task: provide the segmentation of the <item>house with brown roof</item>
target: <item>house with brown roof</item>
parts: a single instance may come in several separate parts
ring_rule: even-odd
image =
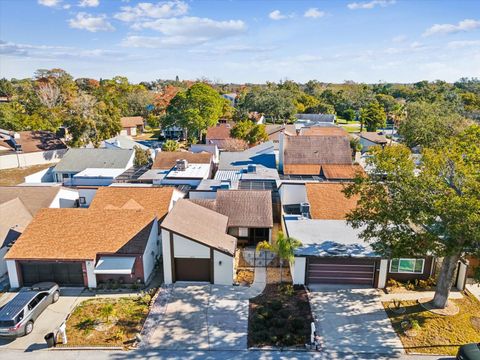
[[[383,288],[389,279],[402,280],[426,280],[433,274],[435,266],[435,259],[430,256],[418,258],[414,257],[393,259],[383,258],[367,243],[363,241],[360,235],[364,228],[352,228],[346,221],[347,214],[357,206],[358,197],[347,198],[343,192],[345,183],[322,182],[290,185],[298,188],[291,192],[283,188],[282,195],[282,201],[284,213],[284,229],[287,235],[302,241],[302,246],[295,250],[295,260],[291,269],[294,284],[355,284]]]
[[[255,246],[262,241],[271,241],[273,222],[272,197],[271,191],[265,190],[218,190],[214,200],[206,199],[191,199],[190,201],[228,217],[228,234],[236,237],[240,245]]]
[[[155,266],[161,255],[161,236],[159,224],[173,207],[176,202],[182,195],[173,188],[108,187],[99,189],[89,209],[40,209],[5,256],[11,287],[17,287],[43,281],[54,281],[61,285],[95,287],[100,284],[111,282],[124,283],[148,283],[152,278]]]
[[[67,151],[67,147],[63,141],[54,133],[47,131],[24,131],[18,132],[8,131],[0,129],[0,169],[4,169],[44,164],[59,162]]]
[[[359,134],[360,144],[362,145],[362,149],[361,152],[363,153],[368,152],[369,149],[374,146],[381,146],[382,148],[387,145],[388,141],[386,137],[382,133],[376,132],[362,132]]]
[[[123,117],[120,119],[122,130],[120,131],[120,135],[129,136],[136,136],[139,134],[143,133],[144,127],[144,121],[143,117],[139,116],[135,116],[131,117]]]
[[[237,246],[237,239],[227,233],[228,227],[228,217],[217,212],[187,200],[179,200],[161,224],[164,280],[167,285],[179,281],[196,281],[209,282],[213,284],[228,285],[233,285],[235,271],[234,266],[235,251]]]

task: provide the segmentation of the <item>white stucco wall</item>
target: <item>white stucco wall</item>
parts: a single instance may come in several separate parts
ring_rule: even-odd
[[[5,169],[13,168],[52,163],[58,163],[67,151],[67,149],[60,149],[58,150],[51,150],[42,152],[22,153],[16,154],[14,153],[0,156],[0,170]]]
[[[149,282],[153,273],[154,268],[156,261],[159,256],[160,252],[160,243],[158,237],[158,222],[155,218],[149,237],[145,250],[142,257],[145,284]]]
[[[163,259],[164,281],[165,284],[171,284],[172,282],[171,260],[170,251],[170,232],[164,229],[161,229],[161,234],[162,242],[161,240]]]
[[[176,234],[175,233],[173,237],[174,241],[174,257],[185,258],[210,258],[210,248],[208,247],[192,241],[185,238]]]
[[[303,202],[307,202],[308,201],[307,197],[306,188],[304,184],[289,184],[283,183],[280,188],[279,191],[281,198],[282,205],[299,204]]]
[[[8,272],[9,280],[11,289],[12,288],[19,288],[20,286],[19,279],[16,266],[16,261],[14,260],[6,260],[6,264]]]
[[[378,288],[385,288],[387,279],[388,267],[388,263],[389,263],[388,259],[382,259],[380,262],[379,274],[378,281]]]
[[[50,208],[71,208],[75,207],[75,202],[79,197],[79,193],[75,190],[62,188],[57,194],[50,205]]]
[[[304,257],[295,257],[294,259],[292,275],[293,280],[293,284],[298,284],[300,285],[305,283],[306,260],[306,258]]]
[[[178,200],[185,197],[185,194],[182,192],[176,189],[174,189],[171,200],[170,202],[168,211],[170,212],[173,207]]]
[[[7,265],[5,260],[4,259],[5,254],[8,252],[8,247],[4,246],[6,247],[1,248],[0,251],[0,277],[1,277],[7,273]]]
[[[162,185],[189,185],[193,187],[197,187],[202,180],[203,179],[196,179],[178,178],[172,179],[174,178],[165,178],[160,181],[161,186]],[[204,179],[208,179],[208,176],[205,176]],[[153,183],[156,184],[155,180]]]
[[[86,270],[87,280],[87,284],[89,288],[96,288],[97,286],[96,276],[94,272],[95,266],[95,262],[93,261],[85,261]]]
[[[27,176],[24,178],[24,182],[27,183],[47,183],[52,182],[52,183],[56,181],[54,178],[53,173],[53,168],[55,167],[50,167],[40,171]]]
[[[97,188],[83,188],[85,189],[80,188],[79,190],[78,188],[79,196],[80,197],[84,197],[86,203],[84,204],[80,204],[80,207],[88,207],[91,203],[97,191]]]
[[[221,285],[232,285],[234,276],[234,258],[218,251],[214,249],[214,284]]]

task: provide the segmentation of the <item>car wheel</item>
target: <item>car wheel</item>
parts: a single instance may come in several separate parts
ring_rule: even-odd
[[[32,321],[31,321],[27,322],[27,323],[25,327],[25,335],[26,335],[30,334],[33,330],[33,328],[34,326]]]
[[[54,303],[58,301],[60,296],[59,291],[55,291],[53,294],[52,301]]]

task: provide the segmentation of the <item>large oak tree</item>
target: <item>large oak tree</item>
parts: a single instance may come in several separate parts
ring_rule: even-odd
[[[420,164],[416,164],[409,149],[402,145],[374,149],[369,162],[373,169],[370,177],[358,177],[345,191],[347,196],[360,195],[357,208],[349,214],[347,220],[355,228],[364,227],[361,233],[361,237],[372,244],[373,249],[383,256],[391,258],[402,257],[420,257],[432,255],[443,259],[438,278],[433,304],[440,309],[446,306],[458,262],[464,256],[470,254],[480,255],[480,126],[472,125],[462,133],[443,141],[442,146],[435,149],[424,149]]]

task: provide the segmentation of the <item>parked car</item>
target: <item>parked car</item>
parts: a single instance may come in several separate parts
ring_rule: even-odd
[[[27,335],[33,331],[34,323],[44,310],[51,304],[57,302],[60,296],[59,287],[56,283],[50,282],[43,282],[35,285],[29,288],[24,288],[12,299],[0,309],[0,336],[5,337],[17,337]]]
[[[467,344],[460,347],[457,354],[456,359],[461,360],[480,360],[480,343],[470,343],[472,344]]]

